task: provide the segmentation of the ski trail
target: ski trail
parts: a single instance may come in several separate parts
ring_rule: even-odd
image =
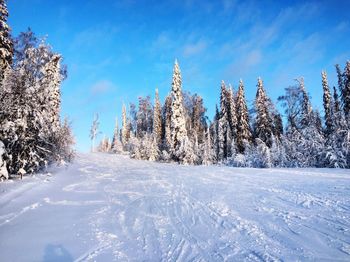
[[[125,156],[102,154],[81,154],[70,168],[54,176],[40,186],[35,185],[41,180],[30,181],[3,193],[1,199],[13,199],[10,203],[0,200],[0,250],[4,261],[42,260],[42,252],[47,244],[53,242],[63,246],[70,251],[75,261],[284,261],[307,261],[332,260],[347,261],[350,257],[350,206],[348,202],[350,195],[349,176],[346,172],[334,170],[246,169],[223,167],[193,167],[132,160]],[[25,258],[13,250],[16,245],[24,246],[28,250]],[[36,235],[36,245],[24,240]],[[19,237],[12,237],[14,230]]]

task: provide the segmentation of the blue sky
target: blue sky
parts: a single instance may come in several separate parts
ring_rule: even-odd
[[[90,150],[89,131],[94,113],[99,112],[101,121],[100,130],[111,137],[113,131],[115,115],[121,116],[122,103],[137,102],[137,96],[154,95],[154,89],[158,87],[162,101],[170,90],[173,64],[176,57],[179,61],[183,78],[183,89],[202,95],[211,120],[219,95],[221,80],[232,84],[235,89],[240,78],[245,82],[247,100],[251,103],[255,96],[257,77],[261,76],[270,97],[275,101],[285,87],[294,83],[293,78],[304,76],[307,89],[311,95],[314,107],[321,109],[322,102],[321,70],[327,70],[331,86],[336,84],[334,64],[339,63],[343,67],[346,61],[350,59],[350,19],[348,13],[350,2],[345,0],[341,1],[206,1],[187,0],[183,1],[103,0],[15,0],[8,3],[10,15],[9,22],[15,36],[29,27],[39,36],[47,36],[47,40],[57,52],[63,54],[69,75],[62,88],[62,113],[72,120],[78,150],[85,151]]]

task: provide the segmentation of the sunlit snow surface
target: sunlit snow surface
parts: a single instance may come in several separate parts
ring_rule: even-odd
[[[124,156],[101,154],[79,154],[74,164],[67,168],[61,168],[52,171],[52,175],[37,175],[20,181],[0,183],[0,261],[198,261],[269,261],[273,260],[350,261],[350,170],[320,169],[243,169],[213,166],[208,167],[200,166],[195,167],[131,160]]]

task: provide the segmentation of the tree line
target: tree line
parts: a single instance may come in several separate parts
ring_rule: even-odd
[[[70,161],[73,157],[74,153],[71,147],[74,141],[69,122],[67,119],[61,122],[60,115],[61,94],[60,87],[62,82],[67,76],[67,69],[62,63],[62,56],[54,52],[44,39],[38,38],[30,29],[13,38],[10,33],[10,28],[7,23],[8,12],[5,0],[0,0],[0,130],[0,177],[7,178],[11,175],[33,173],[45,167],[54,162]]]
[[[249,110],[245,96],[244,83],[240,79],[237,92],[222,80],[220,90],[220,102],[212,122],[207,117],[202,97],[197,94],[193,95],[182,90],[182,83],[181,72],[177,61],[175,61],[170,94],[166,97],[163,106],[160,101],[157,88],[153,105],[150,96],[138,98],[138,107],[131,102],[128,112],[124,104],[122,108],[122,118],[121,129],[116,122],[112,140],[104,136],[96,150],[103,152],[128,152],[132,158],[156,161],[175,162],[186,164],[206,165],[219,163],[242,167],[317,167],[350,168],[350,62],[349,60],[342,71],[340,66],[336,65],[338,80],[338,86],[331,89],[328,83],[326,72],[322,71],[321,76],[322,83],[324,115],[313,108],[302,77],[295,80],[295,84],[284,89],[284,94],[278,97],[278,102],[284,110],[285,121],[272,100],[268,97],[262,79],[258,77],[256,94],[253,107]],[[96,116],[90,134],[94,141],[98,133],[99,116]]]

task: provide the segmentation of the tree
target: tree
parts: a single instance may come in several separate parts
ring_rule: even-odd
[[[71,160],[74,154],[70,147],[74,140],[68,122],[60,123],[60,86],[61,82],[65,77],[61,64],[61,55],[54,53],[44,40],[40,40],[30,31],[21,33],[15,40],[14,50],[15,58],[12,67],[7,67],[4,73],[4,77],[0,89],[0,99],[1,103],[0,114],[0,139],[4,144],[7,152],[6,161],[8,172],[12,174],[18,173],[22,175],[40,170],[55,161],[59,162]]]
[[[118,122],[118,117],[116,117],[115,124],[115,126],[112,141],[111,148],[112,152],[116,153],[122,151],[122,146],[120,140],[120,136]]]
[[[13,53],[13,45],[12,40],[10,34],[10,29],[8,25],[7,24],[8,12],[6,2],[5,0],[0,0],[0,85],[5,73],[6,68],[10,67],[12,63]]]
[[[125,104],[123,104],[122,109],[122,131],[121,133],[122,137],[121,141],[123,145],[124,150],[125,149],[130,138],[130,124],[128,123],[126,109]]]
[[[326,136],[328,136],[332,131],[332,121],[333,123],[332,116],[332,101],[331,94],[329,89],[327,77],[326,72],[322,71],[322,76],[323,96],[323,105],[325,114],[324,116],[326,128],[325,131]]]
[[[91,152],[94,152],[95,146],[95,141],[98,134],[100,133],[99,128],[99,115],[97,114],[95,114],[90,131],[90,138],[92,143],[91,146]]]
[[[138,110],[136,116],[136,121],[137,125],[136,136],[138,138],[142,138],[146,133],[149,134],[152,132],[153,118],[153,107],[151,103],[150,96],[148,96],[144,98],[143,97],[139,97],[139,103]]]
[[[236,104],[237,108],[237,148],[239,153],[243,153],[245,148],[245,142],[250,143],[252,137],[250,129],[249,121],[249,117],[248,110],[245,98],[243,81],[241,80],[240,79],[239,86],[237,96],[237,100]]]
[[[206,109],[203,104],[203,100],[201,96],[200,96],[196,94],[192,96],[193,103],[193,107],[191,119],[192,123],[192,135],[196,136],[198,140],[198,143],[201,144],[204,142],[205,138],[205,130],[207,125],[205,115]]]
[[[170,150],[172,142],[171,141],[171,121],[172,109],[171,107],[172,103],[172,99],[171,95],[168,95],[165,100],[165,102],[163,108],[163,127],[162,131],[163,147],[165,149],[168,151]]]
[[[349,119],[350,115],[350,61],[347,61],[346,66],[344,70],[343,79],[344,82],[342,95],[343,107],[344,113],[346,118]]]
[[[287,130],[298,130],[301,128],[300,123],[300,117],[302,110],[303,92],[302,94],[301,89],[299,85],[293,85],[295,86],[290,86],[285,88],[285,94],[281,96],[278,97],[278,101],[280,102],[282,107],[285,109],[284,112],[286,116],[287,120]]]
[[[230,84],[229,88],[226,93],[227,94],[228,110],[228,116],[230,128],[231,130],[232,140],[235,140],[237,135],[237,125],[236,104],[235,102],[233,89]]]
[[[153,118],[153,135],[155,139],[157,147],[159,148],[161,146],[162,136],[162,119],[161,104],[159,98],[158,89],[156,89],[155,94],[154,110],[153,113],[154,113]]]
[[[227,159],[228,155],[228,146],[231,145],[230,140],[230,135],[226,134],[231,131],[230,130],[229,122],[228,107],[227,94],[227,90],[224,81],[221,82],[220,103],[220,113],[218,127],[218,160],[221,161]]]
[[[304,78],[302,77],[298,79],[295,80],[298,82],[301,92],[302,96],[301,107],[300,124],[300,128],[304,128],[310,125],[312,114],[312,109],[309,96],[306,91],[304,83]]]
[[[256,113],[255,126],[254,134],[255,132],[255,137],[260,139],[266,146],[271,147],[272,143],[273,130],[273,126],[272,125],[273,121],[269,111],[269,100],[264,89],[263,84],[263,83],[260,77],[258,78],[257,91],[255,101],[255,109]]]
[[[188,144],[185,115],[183,104],[182,85],[181,74],[179,66],[177,60],[175,60],[173,75],[172,86],[172,98],[171,113],[172,111],[171,118],[171,141],[172,155],[174,159],[181,162],[184,157],[183,153],[187,152],[183,147],[187,146]]]

